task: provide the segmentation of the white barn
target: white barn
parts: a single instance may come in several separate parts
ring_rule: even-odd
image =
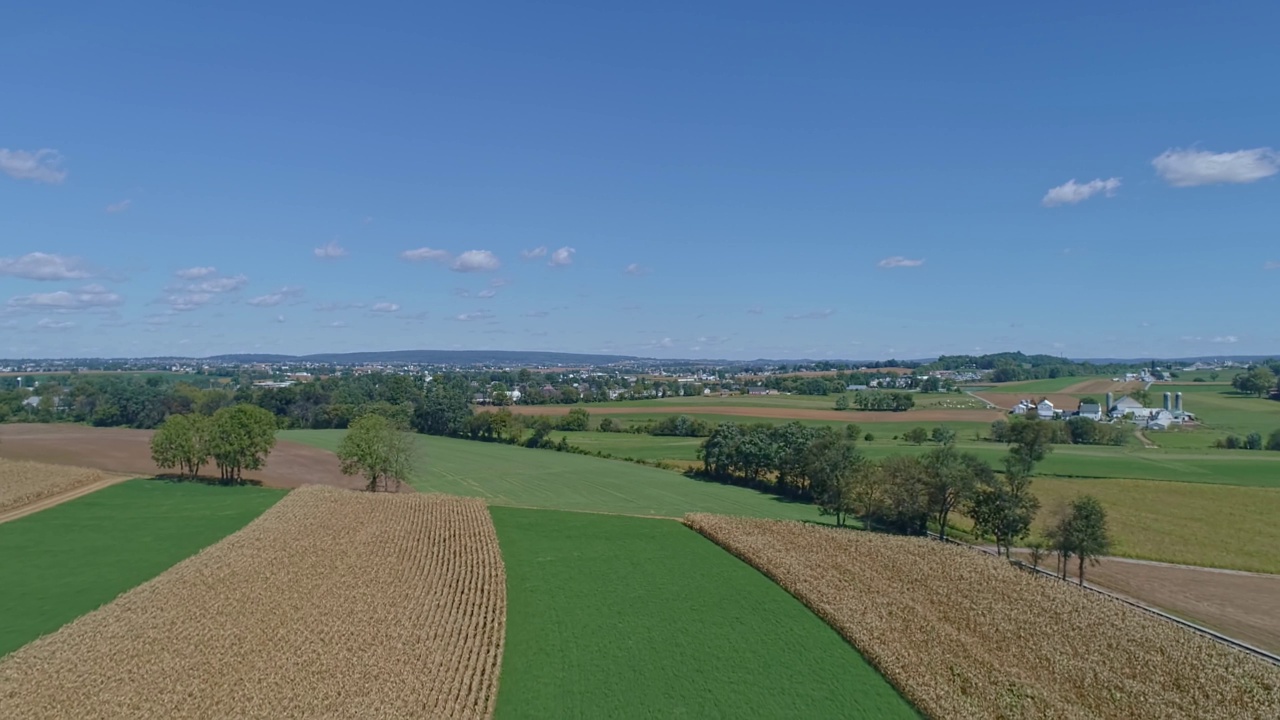
[[[1041,419],[1053,419],[1055,415],[1055,409],[1053,403],[1046,399],[1044,399],[1036,405],[1036,410],[1037,416]]]

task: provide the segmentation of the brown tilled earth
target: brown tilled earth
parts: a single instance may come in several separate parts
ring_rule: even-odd
[[[119,428],[99,428],[67,424],[0,424],[0,457],[93,468],[109,472],[139,476],[153,476],[165,472],[155,466],[150,457],[151,431]],[[293,442],[279,441],[270,455],[263,470],[245,472],[246,479],[259,481],[269,487],[294,488],[306,484],[318,484],[359,490],[363,484],[361,478],[341,475],[336,457],[327,451]],[[216,470],[211,466],[201,474],[212,472],[216,477]]]
[[[773,419],[828,420],[855,423],[893,422],[910,423],[945,422],[991,422],[1005,416],[1000,410],[915,410],[905,412],[849,411],[820,410],[774,407],[698,406],[679,406],[655,405],[651,408],[631,406],[614,406],[598,404],[586,407],[592,415],[664,414],[677,415],[724,415]],[[559,405],[529,406],[522,405],[506,408],[518,415],[566,415],[573,406]]]

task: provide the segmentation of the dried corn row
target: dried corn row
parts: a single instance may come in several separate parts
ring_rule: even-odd
[[[103,480],[106,476],[102,472],[84,468],[0,459],[0,513]]]
[[[1001,561],[966,549],[920,539],[832,529],[791,522],[745,519],[696,514],[685,517],[686,524],[774,579],[823,618],[869,658],[904,695],[932,718],[1280,718],[1280,668],[1114,601],[1050,579],[1031,576]]]
[[[368,494],[311,485],[295,491],[247,527],[93,613],[13,653],[0,664],[0,718],[394,718],[427,717],[482,718],[492,715],[505,627],[505,575],[494,527],[481,500],[414,494]]]

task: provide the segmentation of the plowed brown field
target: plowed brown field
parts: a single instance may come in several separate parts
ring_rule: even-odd
[[[0,424],[0,457],[62,465],[80,466],[135,476],[153,476],[164,472],[155,466],[150,457],[151,431],[119,428],[99,428],[69,424]],[[341,475],[337,458],[332,454],[314,447],[286,441],[277,442],[263,470],[245,472],[246,477],[272,487],[295,488],[305,484],[319,484],[355,489],[363,487],[361,478]],[[210,465],[209,472],[217,473]]]
[[[1005,416],[1000,410],[915,410],[904,412],[814,410],[799,408],[722,406],[724,405],[680,406],[655,404],[651,407],[637,406],[616,406],[604,404],[592,404],[585,406],[548,405],[520,405],[508,407],[514,414],[529,415],[566,415],[573,407],[584,407],[593,415],[661,414],[666,415],[712,415],[752,417],[766,419],[832,420],[853,423],[879,423],[900,422],[905,423],[952,422],[991,422]]]
[[[492,522],[483,501],[436,495],[367,494],[322,487],[305,487],[290,494],[246,528],[53,634],[29,644],[0,661],[0,718],[480,718],[492,715],[505,628],[505,574]]]
[[[111,477],[100,471],[84,468],[0,459],[0,517],[15,509],[109,479]]]
[[[967,549],[919,539],[818,527],[799,523],[690,514],[685,523],[771,577],[814,610],[858,648],[918,707],[934,718],[1280,718],[1280,668],[1115,601],[1060,582],[1014,569],[1008,563]]]

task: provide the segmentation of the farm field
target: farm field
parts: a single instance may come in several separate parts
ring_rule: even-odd
[[[1280,524],[1280,489],[1131,480],[1072,480],[1038,477],[1032,481],[1032,491],[1043,503],[1033,531],[1042,532],[1051,521],[1055,510],[1082,493],[1096,496],[1107,510],[1111,533],[1116,546],[1112,554],[1148,560],[1269,573],[1280,573]]]
[[[964,548],[923,540],[825,528],[797,523],[692,515],[685,523],[763,571],[827,619],[928,715],[938,717],[1262,718],[1280,715],[1280,668],[1118,603],[1063,583],[1016,570],[1006,562]]]
[[[111,477],[93,469],[6,460],[0,457],[0,518],[6,517],[10,511],[75,490],[103,482]]]
[[[481,501],[416,494],[369,494],[316,486],[296,490],[245,529],[50,636],[22,648],[0,663],[0,716],[7,717],[237,717],[284,718],[489,717],[495,697],[504,636],[505,592],[503,565],[491,519]]]
[[[919,716],[872,667],[835,632],[777,585],[676,521],[495,507],[492,512],[507,571],[508,593],[507,638],[496,718],[551,717],[616,718],[681,717],[805,717],[914,718]]]
[[[707,412],[712,412],[718,407],[811,409],[816,410],[832,410],[839,394],[830,394],[825,396],[809,395],[781,395],[757,396],[745,395],[677,397],[618,401],[580,406],[590,410],[597,408],[630,408],[647,412],[661,412],[664,406],[677,406],[707,408]],[[984,409],[985,405],[962,393],[912,393],[917,408]],[[845,393],[851,401],[857,393]],[[522,406],[527,407],[549,407],[545,406]]]
[[[250,487],[224,487],[145,480],[131,480],[0,525],[0,630],[0,656],[96,608],[247,524],[283,496],[281,491]]]
[[[71,424],[0,424],[0,457],[62,465],[80,466],[139,477],[151,477],[163,472],[151,461],[150,446],[152,431],[121,428],[102,428]],[[362,487],[359,479],[342,475],[332,456],[308,446],[285,441],[277,443],[262,470],[245,472],[245,477],[273,487],[291,488],[306,484],[324,484],[355,489]],[[217,473],[210,465],[208,472]]]
[[[697,481],[676,473],[629,463],[586,456],[464,440],[414,435],[418,473],[410,482],[417,490],[483,498],[492,504],[514,506],[675,517],[695,509],[747,516],[816,519],[818,513],[811,505],[794,503],[749,489]],[[344,431],[328,430],[281,431],[280,436],[328,450],[336,450]],[[336,466],[338,460],[329,454],[330,461]]]
[[[1048,393],[1062,393],[1077,392],[1069,389],[1076,386],[1087,387],[1101,387],[1104,394],[1107,390],[1107,386],[1113,385],[1111,376],[1100,376],[1073,376],[1001,383],[984,383],[984,387],[993,392],[1005,392],[1023,394]],[[1093,390],[1080,390],[1085,393],[1096,392]]]
[[[713,405],[699,402],[695,399],[685,398],[685,402],[660,406],[632,407],[601,403],[588,405],[545,405],[539,406],[519,405],[508,408],[515,414],[528,415],[566,415],[574,406],[586,409],[594,416],[610,416],[643,415],[662,417],[679,414],[736,418],[757,418],[762,421],[793,420],[814,420],[847,423],[895,423],[960,422],[989,423],[1005,416],[1002,411],[987,409],[915,409],[902,412],[880,411],[834,411],[834,397],[827,409],[801,408],[778,406],[738,406],[725,404]]]

